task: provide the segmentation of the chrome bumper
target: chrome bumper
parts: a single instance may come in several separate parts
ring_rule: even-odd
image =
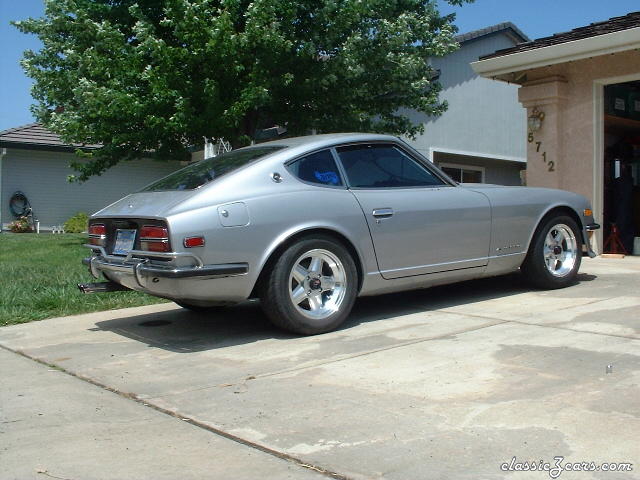
[[[163,253],[132,250],[126,257],[107,255],[103,247],[92,245],[83,245],[100,254],[83,259],[82,262],[89,267],[89,271],[95,278],[99,278],[101,272],[114,272],[128,274],[134,276],[138,284],[143,287],[142,277],[168,278],[175,279],[197,277],[225,277],[243,275],[248,274],[248,263],[237,263],[210,265],[203,265],[199,257],[187,253],[173,252]],[[178,267],[150,264],[150,257],[174,259],[185,258],[192,260],[195,265]]]
[[[594,231],[600,229],[600,225],[596,223],[592,223],[584,226],[583,233],[584,241],[587,247],[586,255],[594,259],[597,255],[593,250],[591,246],[589,237],[589,233]]]

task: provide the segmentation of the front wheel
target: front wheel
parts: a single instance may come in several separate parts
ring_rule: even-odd
[[[305,238],[288,247],[278,259],[259,286],[261,304],[266,314],[275,325],[291,332],[306,335],[323,333],[334,329],[344,322],[351,310],[355,301],[358,285],[357,271],[353,258],[344,246],[330,237]]]
[[[581,263],[582,253],[582,245],[579,227],[571,217],[559,215],[545,219],[534,236],[526,258],[522,266],[522,271],[529,282],[537,288],[548,289],[554,289],[566,287],[575,281]]]

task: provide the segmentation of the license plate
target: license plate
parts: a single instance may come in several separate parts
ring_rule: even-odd
[[[118,255],[126,255],[133,249],[135,240],[136,233],[136,229],[116,229],[116,239],[113,251],[113,254]]]

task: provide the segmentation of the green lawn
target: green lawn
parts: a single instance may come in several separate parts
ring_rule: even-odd
[[[86,295],[79,292],[76,284],[95,281],[80,260],[89,255],[89,250],[82,246],[87,236],[83,234],[64,234],[60,235],[44,234],[20,234],[0,233],[0,325],[10,325],[48,318],[75,314],[159,303],[165,301],[139,292],[118,292]]]

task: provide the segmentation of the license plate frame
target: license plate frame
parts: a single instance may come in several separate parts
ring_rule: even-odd
[[[137,230],[135,229],[116,229],[116,238],[113,250],[113,255],[119,255],[126,256],[134,247]]]

